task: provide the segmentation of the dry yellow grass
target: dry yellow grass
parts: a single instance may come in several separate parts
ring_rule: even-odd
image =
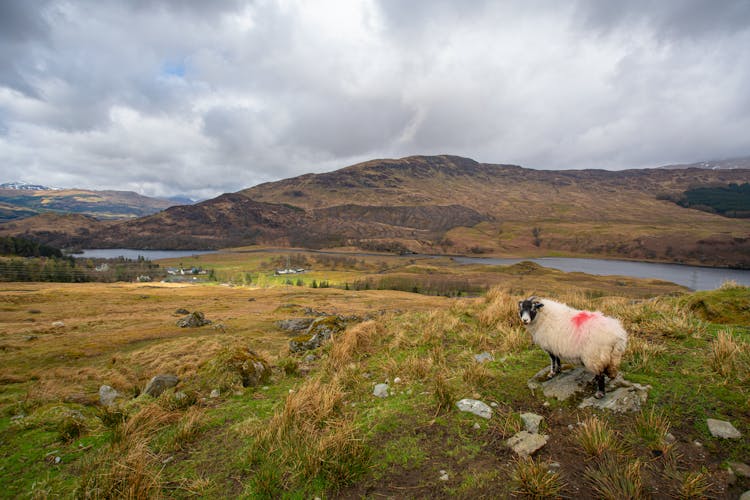
[[[362,316],[380,310],[427,310],[450,307],[451,299],[391,291],[346,291],[337,289],[257,288],[171,284],[90,283],[78,284],[46,283],[0,283],[0,380],[33,388],[39,403],[58,401],[68,398],[96,398],[99,385],[106,384],[127,395],[143,388],[151,377],[159,373],[172,373],[189,382],[205,364],[224,348],[242,346],[271,353],[284,352],[289,338],[274,326],[274,320],[303,316],[306,307],[327,312]],[[203,312],[207,318],[224,327],[180,328],[176,326],[178,308]]]

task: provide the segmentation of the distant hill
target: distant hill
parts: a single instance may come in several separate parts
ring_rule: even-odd
[[[750,169],[750,157],[742,157],[738,158],[719,160],[712,160],[688,164],[682,164],[668,165],[659,168],[668,169],[680,169],[695,168],[717,170]]]
[[[98,219],[111,220],[134,218],[155,213],[177,204],[179,202],[143,196],[133,192],[108,190],[104,191],[97,191],[77,189],[55,189],[44,186],[13,182],[0,184],[0,221],[8,221],[43,213],[71,213],[89,215]]]
[[[648,169],[619,171],[589,170],[542,171],[511,165],[483,164],[467,158],[444,155],[375,160],[321,174],[308,174],[254,187],[189,206],[172,207],[157,214],[120,222],[102,222],[44,237],[68,241],[64,246],[199,249],[258,244],[316,248],[343,247],[429,253],[535,256],[554,254],[601,256],[750,268],[750,219],[730,218],[678,205],[675,201],[690,189],[741,184],[750,178],[750,169]],[[33,217],[13,230],[0,224],[0,235],[35,234]]]

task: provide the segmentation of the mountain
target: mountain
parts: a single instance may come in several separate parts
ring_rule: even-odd
[[[261,185],[189,206],[172,207],[157,214],[120,222],[98,222],[98,226],[69,234],[68,246],[197,249],[257,244],[319,248],[342,247],[431,253],[536,256],[555,254],[602,256],[750,268],[750,219],[731,218],[682,206],[676,202],[687,191],[702,187],[721,187],[748,181],[750,169],[648,169],[619,171],[589,170],[542,171],[512,165],[486,164],[455,156],[442,155],[373,160],[323,174],[310,174]],[[22,231],[34,235],[32,219]],[[11,231],[0,225],[0,235],[14,235]]]
[[[750,157],[741,157],[737,158],[720,160],[712,160],[688,164],[682,164],[668,165],[659,168],[668,169],[683,169],[694,168],[718,170],[725,169],[733,170],[734,169],[750,169]]]
[[[146,197],[130,191],[116,191],[112,190],[96,191],[77,189],[55,189],[44,186],[13,182],[0,185],[0,222],[27,217],[32,215],[51,212],[56,213],[76,213],[109,220],[133,218],[151,214],[177,204],[176,202],[157,198]]]
[[[13,182],[8,182],[0,184],[0,189],[7,189],[29,191],[50,190],[55,189],[45,186],[27,183],[23,182],[15,181]]]

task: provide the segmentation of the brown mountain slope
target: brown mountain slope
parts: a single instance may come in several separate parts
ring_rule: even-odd
[[[444,155],[428,157],[417,156],[394,160],[374,160],[324,174],[311,174],[253,187],[240,193],[261,201],[292,204],[309,210],[355,204],[372,206],[461,205],[487,217],[488,221],[473,226],[449,230],[440,240],[404,242],[414,250],[457,253],[476,252],[495,254],[534,255],[564,252],[715,265],[750,267],[750,221],[732,220],[716,215],[683,208],[666,199],[694,187],[746,182],[750,179],[750,170],[648,169],[617,171],[593,170],[548,171],[527,169],[511,165],[484,164],[465,158]]]
[[[517,166],[484,164],[454,156],[433,156],[386,160],[375,160],[323,174],[312,174],[261,185],[191,206],[174,207],[148,217],[102,225],[86,233],[71,233],[70,244],[92,247],[183,248],[197,249],[256,244],[314,247],[353,246],[363,248],[408,249],[419,252],[536,256],[560,253],[620,257],[725,266],[750,267],[750,219],[732,219],[679,206],[667,199],[696,186],[721,186],[750,180],[749,170],[663,169],[631,170],[615,172],[601,170],[547,171],[525,169]]]

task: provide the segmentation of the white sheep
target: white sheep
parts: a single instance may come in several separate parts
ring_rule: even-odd
[[[581,311],[552,300],[532,297],[519,302],[519,315],[527,330],[532,336],[533,342],[547,352],[551,360],[549,379],[560,373],[561,359],[569,362],[582,363],[587,370],[594,374],[597,387],[595,398],[602,398],[605,393],[605,374],[612,379],[616,376],[627,344],[627,334],[619,320],[606,316],[599,312]]]

